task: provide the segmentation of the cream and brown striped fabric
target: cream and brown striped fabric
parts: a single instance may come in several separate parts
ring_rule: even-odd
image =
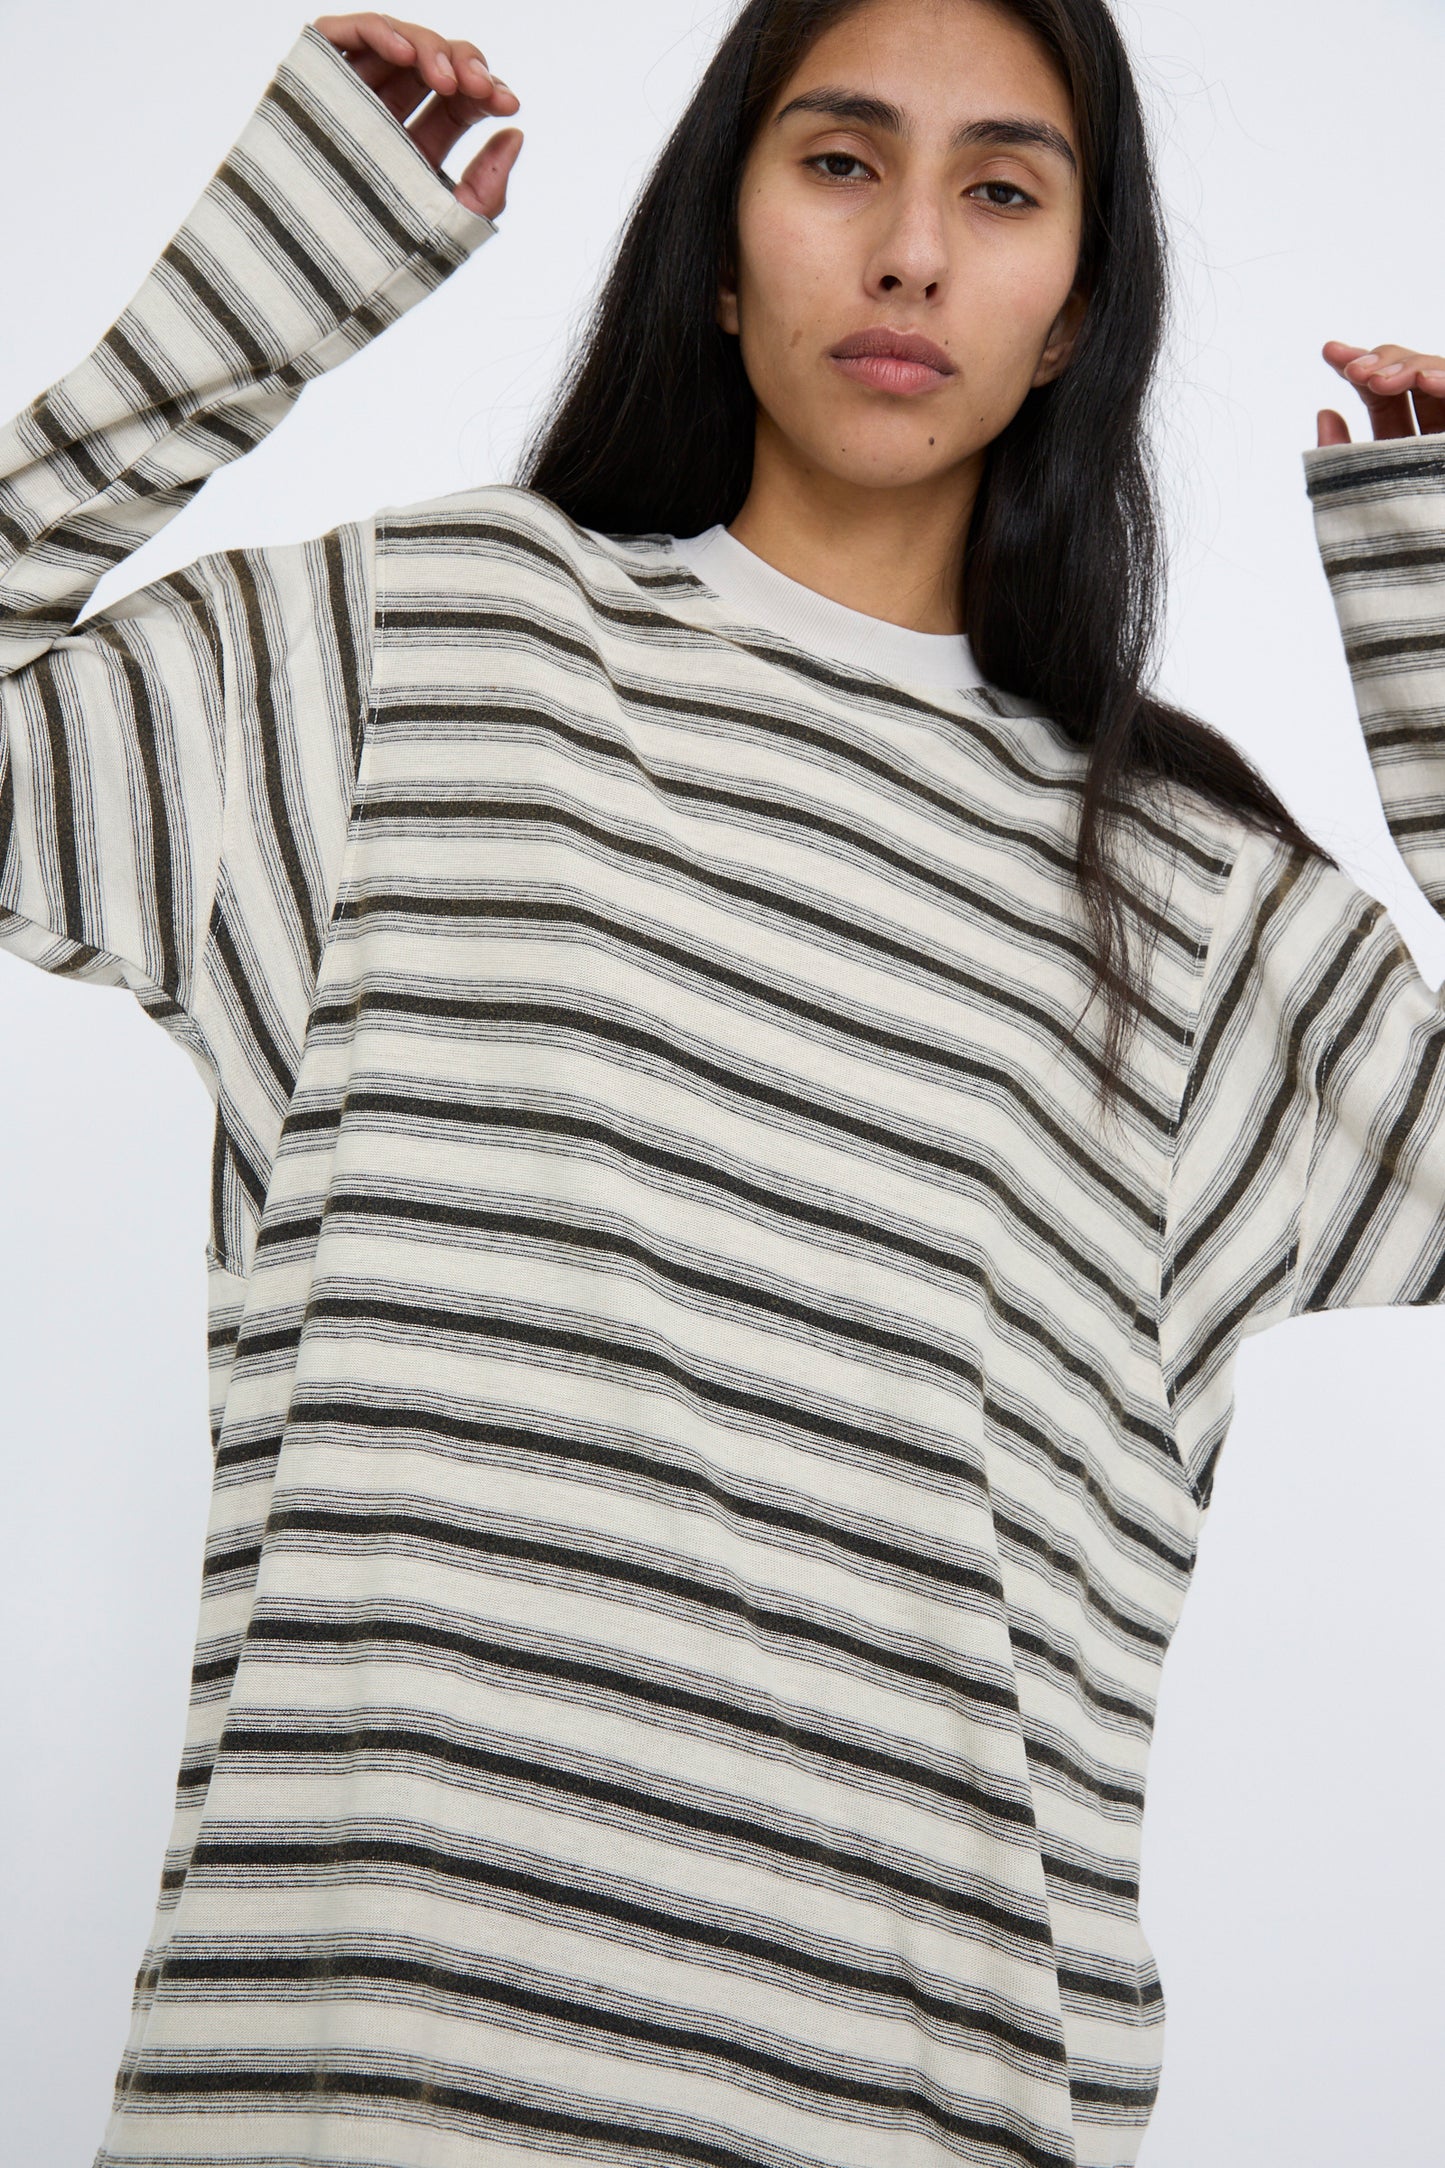
[[[1081,755],[1029,705],[983,686],[948,694],[883,680],[739,619],[658,537],[593,535],[527,490],[492,485],[378,513],[301,544],[217,552],[78,623],[94,583],[287,412],[307,381],[374,338],[489,238],[337,53],[308,25],[197,205],[112,331],[0,437],[0,941],[46,970],[130,990],[193,1059],[217,1105],[210,1255],[215,1477],[186,1750],[153,1930],[98,2168],[440,2168],[516,2159],[771,2168],[1121,2168],[1134,2161],[1158,2082],[1164,2001],[1137,1913],[1140,1817],[1158,1674],[1193,1568],[1244,1335],[1307,1310],[1439,1300],[1445,1284],[1445,1016],[1381,907],[1348,880],[1192,801],[1159,805],[1140,837],[1152,986],[1116,1131],[1095,1120],[1099,1044],[1070,865]],[[1307,476],[1387,812],[1429,894],[1445,898],[1445,463],[1427,439],[1306,455]]]

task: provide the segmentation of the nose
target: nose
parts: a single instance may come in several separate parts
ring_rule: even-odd
[[[934,191],[919,188],[898,193],[891,206],[887,224],[879,234],[868,268],[867,281],[870,292],[923,300],[937,298],[947,275],[947,255],[944,223]]]

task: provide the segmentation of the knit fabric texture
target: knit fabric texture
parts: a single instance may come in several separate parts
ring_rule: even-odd
[[[0,942],[46,971],[129,991],[193,1061],[216,1105],[208,1267],[214,1474],[189,1721],[169,1848],[98,2168],[451,2168],[515,2160],[738,2168],[1127,2168],[1159,2084],[1165,2004],[1137,1913],[1141,1818],[1158,1675],[1191,1578],[1246,1334],[1327,1308],[1438,1303],[1445,1292],[1445,1014],[1383,907],[1341,871],[1179,791],[1149,801],[1135,843],[1149,991],[1113,1128],[1096,1111],[1102,1040],[1072,862],[1085,754],[1030,703],[982,684],[925,687],[822,654],[736,612],[657,535],[600,536],[518,486],[474,486],[284,545],[218,550],[79,622],[96,582],[491,236],[342,57],[308,24],[188,217],[111,330],[0,434]],[[1306,483],[1385,815],[1426,895],[1445,908],[1445,439],[1415,438],[1306,452]]]

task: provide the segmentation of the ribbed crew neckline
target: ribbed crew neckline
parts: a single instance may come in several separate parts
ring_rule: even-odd
[[[798,647],[848,665],[862,667],[882,678],[943,691],[960,691],[985,684],[965,635],[923,633],[845,606],[781,572],[741,542],[721,522],[691,537],[664,536],[672,555],[729,608],[787,638]]]

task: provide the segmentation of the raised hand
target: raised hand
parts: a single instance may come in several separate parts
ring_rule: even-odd
[[[490,69],[478,48],[466,40],[444,38],[427,28],[372,12],[318,18],[312,26],[341,52],[400,123],[437,171],[456,142],[483,117],[517,111],[520,101],[508,85]],[[505,205],[507,177],[524,140],[521,129],[503,128],[490,137],[455,184],[455,197],[466,208],[495,220]]]
[[[1324,359],[1359,392],[1369,412],[1375,439],[1445,432],[1445,358],[1390,344],[1368,349],[1331,340],[1323,349]],[[1353,440],[1346,420],[1335,410],[1321,410],[1318,418],[1320,446],[1348,444]]]

